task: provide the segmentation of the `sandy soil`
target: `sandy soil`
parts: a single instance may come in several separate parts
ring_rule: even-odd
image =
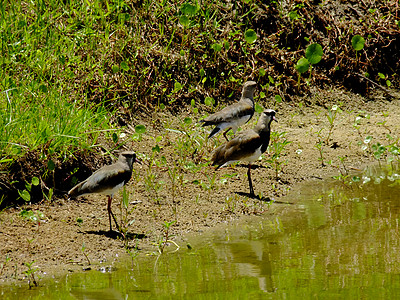
[[[261,194],[261,199],[248,198],[248,185],[245,166],[240,165],[215,171],[213,167],[189,168],[181,167],[178,161],[183,154],[176,148],[183,138],[181,133],[164,128],[179,129],[179,120],[191,115],[190,108],[184,109],[178,118],[163,112],[155,113],[152,118],[138,119],[134,124],[144,124],[148,130],[141,140],[130,142],[129,147],[139,153],[146,163],[142,165],[135,164],[133,177],[127,186],[131,203],[127,210],[121,209],[122,194],[115,195],[113,210],[121,224],[125,224],[127,229],[126,239],[108,232],[109,228],[105,197],[98,195],[83,196],[75,200],[60,199],[24,207],[10,208],[0,212],[0,281],[5,282],[24,279],[28,268],[24,263],[32,263],[37,268],[36,277],[60,272],[112,266],[113,262],[129,256],[128,251],[133,255],[158,254],[160,242],[165,238],[165,222],[177,221],[170,228],[169,239],[186,248],[185,233],[205,232],[208,228],[252,215],[258,217],[274,210],[276,206],[288,205],[281,199],[294,185],[307,180],[319,180],[339,173],[361,168],[374,160],[372,154],[361,149],[360,144],[368,134],[373,137],[372,143],[380,142],[385,145],[389,143],[388,134],[396,141],[398,137],[400,108],[398,99],[387,99],[382,94],[370,99],[339,90],[327,90],[316,93],[310,97],[299,99],[297,103],[283,103],[276,107],[279,123],[272,123],[272,130],[279,133],[286,132],[284,138],[291,142],[284,148],[280,160],[284,162],[276,179],[274,166],[266,162],[272,154],[265,154],[252,171],[252,175],[255,192]],[[327,137],[330,125],[325,114],[333,104],[339,105],[342,111],[338,113],[329,142],[321,144],[326,165],[322,166],[317,145],[319,132],[324,141]],[[157,161],[161,161],[161,156],[165,156],[172,171],[175,164],[177,172],[174,186],[167,168],[164,164],[148,166],[153,148],[157,143],[161,148],[160,154],[156,154]],[[208,158],[216,142],[209,142],[207,146],[193,154],[193,161],[198,165]],[[19,216],[22,209],[31,209],[35,214],[42,213],[40,224]],[[258,117],[257,113],[252,121],[246,124],[245,128],[253,127]],[[171,252],[176,247],[171,243],[165,248]],[[157,136],[163,136],[161,141],[154,141]],[[360,125],[354,127],[357,118]],[[220,135],[218,144],[224,140]],[[344,159],[344,165],[340,161],[340,157]]]

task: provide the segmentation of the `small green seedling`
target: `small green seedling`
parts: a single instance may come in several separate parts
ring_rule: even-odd
[[[32,186],[37,186],[41,183],[40,182],[38,177],[33,177],[30,183],[28,182],[25,183],[25,189],[21,191],[22,190],[18,190],[18,192],[21,198],[27,202],[30,202],[31,198],[30,192],[31,193]]]
[[[165,221],[163,225],[164,229],[164,236],[162,240],[160,242],[158,246],[158,250],[161,255],[164,251],[167,244],[167,243],[171,243],[175,245],[177,249],[174,251],[178,251],[180,247],[173,241],[169,239],[174,236],[172,235],[170,235],[170,229],[172,225],[176,223],[176,221],[172,221],[170,222]]]
[[[81,250],[85,257],[88,263],[88,265],[91,265],[91,263],[86,253],[85,254],[86,247],[84,242],[83,241]]]
[[[32,288],[32,283],[36,286],[38,286],[38,282],[36,281],[35,274],[38,270],[38,268],[37,267],[33,267],[33,264],[36,262],[34,261],[30,262],[32,263],[26,263],[25,261],[24,265],[29,269],[23,272],[27,276],[28,280],[28,284],[30,289]]]
[[[351,41],[353,49],[356,51],[356,59],[358,62],[358,52],[362,50],[363,49],[365,44],[365,40],[362,36],[358,35],[354,35]]]
[[[320,62],[322,58],[323,54],[323,50],[321,45],[317,43],[316,43],[309,45],[306,50],[305,57],[300,58],[297,62],[295,66],[295,68],[298,72],[298,90],[300,87],[300,82],[301,74],[302,74],[308,71],[311,66],[310,77],[311,80],[312,69],[312,66]]]
[[[135,132],[132,136],[133,141],[134,140],[141,141],[142,137],[142,136],[146,131],[146,127],[143,125],[136,125],[135,128]]]

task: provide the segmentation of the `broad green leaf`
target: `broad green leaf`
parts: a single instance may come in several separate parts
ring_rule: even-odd
[[[182,86],[179,82],[175,81],[174,86],[174,92],[176,92],[182,89]]]
[[[222,49],[222,45],[218,43],[215,43],[211,45],[211,49],[212,49],[216,52],[220,52]]]
[[[247,43],[251,44],[255,42],[257,38],[257,36],[256,32],[252,29],[248,29],[245,33],[245,39]]]
[[[146,127],[143,125],[136,125],[135,128],[135,132],[139,134],[144,134],[146,131]]]
[[[183,16],[180,16],[179,21],[182,26],[187,27],[188,27],[190,23],[190,19],[185,15],[181,15]]]
[[[129,66],[128,66],[127,62],[124,61],[120,63],[120,67],[122,70],[127,71],[129,70]]]
[[[23,191],[18,190],[18,192],[20,196],[24,201],[29,202],[31,198],[29,192],[27,190],[23,190]]]
[[[281,103],[282,101],[282,97],[279,95],[275,95],[275,99],[277,103]]]
[[[305,56],[309,62],[309,63],[313,65],[319,63],[322,58],[323,54],[323,50],[321,45],[317,43],[314,43],[307,47]]]
[[[209,106],[213,106],[215,104],[215,100],[211,97],[206,97],[205,100],[205,105]]]
[[[181,10],[184,15],[191,17],[195,16],[197,12],[197,6],[193,5],[189,3],[186,3],[181,6]]]
[[[255,105],[255,111],[258,113],[262,113],[264,109],[262,106],[257,103]]]
[[[54,171],[55,169],[55,164],[53,160],[49,160],[47,163],[47,166],[50,171]]]
[[[309,62],[307,58],[302,57],[302,58],[299,59],[295,67],[296,70],[301,74],[307,71],[308,71],[309,67]]]
[[[184,120],[184,122],[187,126],[188,125],[192,123],[192,119],[190,117],[186,117]]]
[[[33,184],[31,185],[38,186],[40,182],[38,177],[33,177],[31,183]]]
[[[352,46],[354,50],[359,51],[363,49],[365,44],[365,40],[362,36],[358,35],[354,35],[356,36],[353,36],[352,41],[351,39]]]
[[[118,67],[120,66],[114,65],[112,67],[112,72],[115,73],[119,72],[120,68]]]
[[[289,12],[288,17],[289,15],[289,17],[292,21],[295,20],[299,19],[300,17],[296,10]]]
[[[114,143],[117,143],[118,141],[118,135],[114,132],[112,135],[112,139]]]

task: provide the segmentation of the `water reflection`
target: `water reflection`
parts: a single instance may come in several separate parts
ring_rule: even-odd
[[[390,168],[385,169],[371,168],[359,175],[359,183],[346,185],[333,181],[309,183],[292,192],[287,201],[296,205],[281,204],[272,206],[272,214],[218,230],[204,236],[189,238],[194,250],[183,250],[158,257],[148,256],[122,264],[116,272],[103,273],[96,271],[70,275],[56,283],[47,282],[35,291],[29,291],[29,298],[96,299],[189,298],[200,299],[308,298],[336,299],[341,298],[394,298],[400,295],[400,247],[399,224],[400,216],[399,177],[396,169]],[[0,298],[9,299],[26,297],[27,290],[15,289],[9,292],[0,291]]]

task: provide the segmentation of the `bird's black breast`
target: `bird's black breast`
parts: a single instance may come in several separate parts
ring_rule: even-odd
[[[261,152],[263,153],[267,150],[270,140],[270,132],[268,131],[269,132],[264,132],[260,133],[260,138],[262,142],[261,148]]]

